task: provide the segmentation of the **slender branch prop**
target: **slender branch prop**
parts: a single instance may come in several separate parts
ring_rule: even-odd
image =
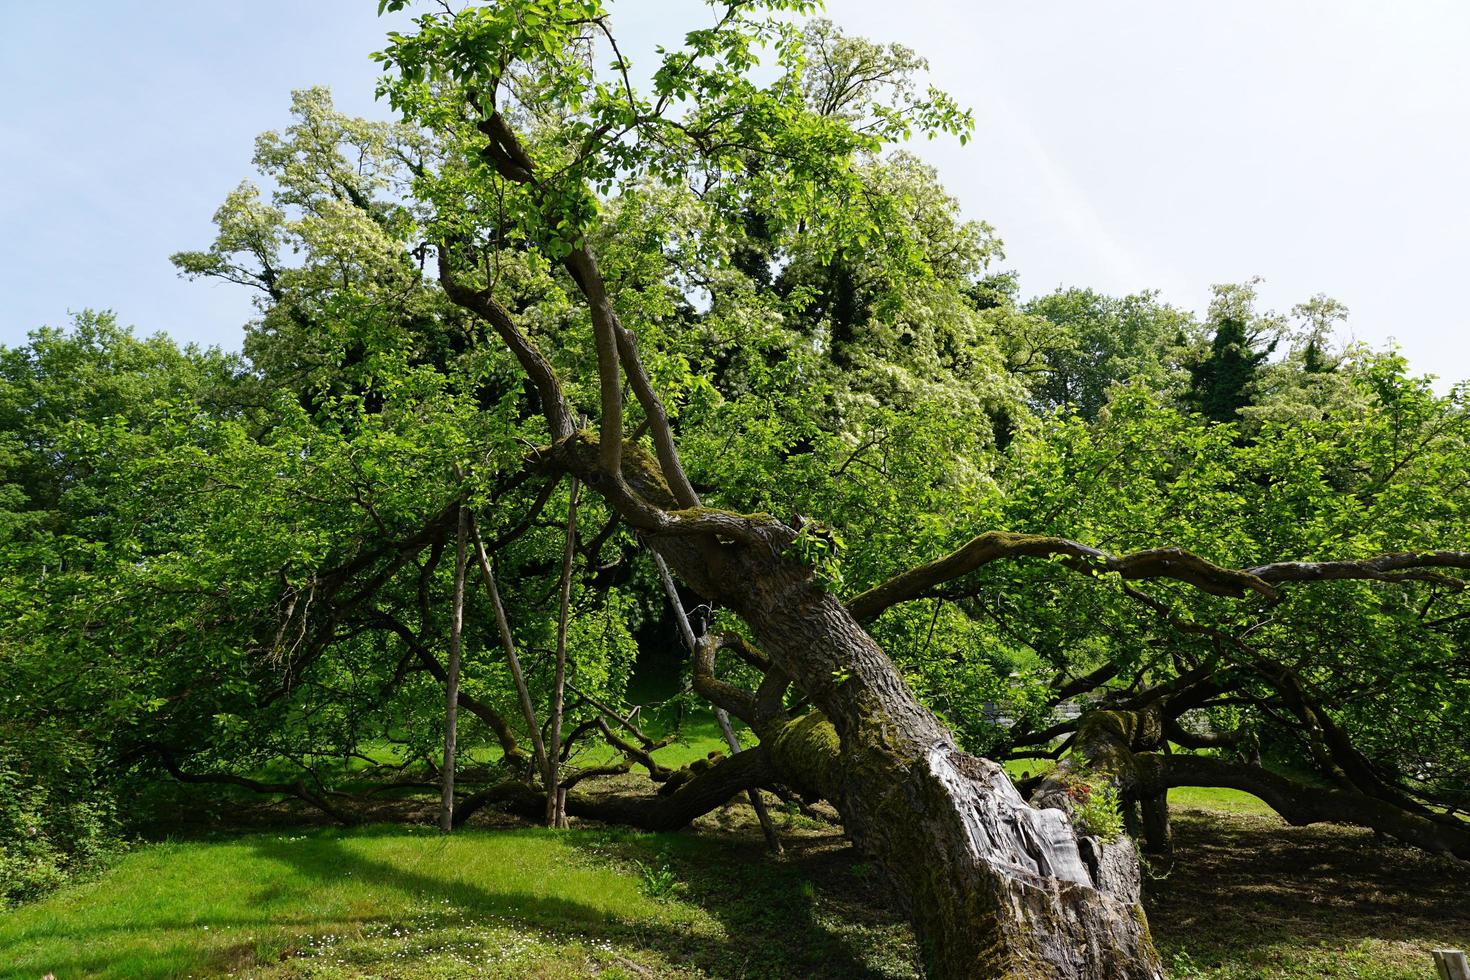
[[[547,784],[547,824],[552,827],[565,827],[567,822],[563,802],[563,794],[559,789],[559,765],[566,671],[566,646],[570,599],[571,575],[575,553],[577,510],[579,483],[574,476],[570,482],[570,493],[565,545],[560,580],[560,595],[550,727],[550,741],[548,753],[550,780]]]
[[[470,526],[476,549],[476,556],[487,593],[491,601],[500,635],[502,644],[517,692],[523,715],[533,746],[535,763],[545,779],[551,768],[550,763],[531,699],[487,552],[476,521],[471,513]]]
[[[1279,562],[1249,569],[1248,573],[1270,583],[1303,582],[1354,579],[1390,582],[1427,581],[1462,589],[1466,586],[1463,579],[1430,571],[1434,568],[1470,569],[1470,551],[1439,550],[1427,552],[1398,552],[1360,560],[1310,562]]]
[[[713,657],[713,646],[703,650],[706,644],[697,639],[678,595],[674,581],[662,556],[649,549],[684,640],[691,654],[697,661],[703,656],[707,656],[710,662],[710,679],[713,679],[712,663]],[[747,789],[748,798],[758,818],[769,849],[777,855],[783,854],[783,848],[758,788],[752,787]],[[734,732],[725,708],[716,703],[715,708],[716,720],[732,753],[739,754],[742,748]],[[755,699],[745,695],[750,700],[752,715],[755,710]],[[735,690],[732,685],[723,685]]]
[[[440,831],[448,834],[453,829],[454,791],[457,744],[457,725],[463,630],[463,615],[465,591],[466,543],[469,515],[468,508],[461,506],[458,513],[449,645],[449,657],[445,688],[445,706],[444,757],[441,775],[441,790]]]

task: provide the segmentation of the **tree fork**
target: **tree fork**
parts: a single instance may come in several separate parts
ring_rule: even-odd
[[[749,624],[774,665],[795,682],[831,722],[830,746],[837,770],[825,776],[850,836],[886,871],[915,927],[934,977],[1156,978],[1163,976],[1135,889],[1108,875],[1102,888],[1089,869],[1110,863],[1084,860],[1082,846],[1064,815],[1027,806],[999,765],[962,753],[945,727],[919,702],[889,659],[840,602],[814,581],[811,570],[783,557],[775,543],[788,543],[795,532],[766,515],[731,515],[718,511],[674,512],[691,523],[688,533],[656,518],[678,508],[655,460],[635,443],[624,445],[622,480],[599,480],[596,438],[580,432],[542,455],[543,464],[580,475],[622,512],[679,575],[705,597],[728,606]]]

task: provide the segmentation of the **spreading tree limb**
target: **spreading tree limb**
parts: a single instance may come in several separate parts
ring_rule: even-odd
[[[1115,573],[1125,580],[1170,579],[1184,582],[1212,595],[1241,599],[1252,592],[1269,599],[1277,598],[1276,583],[1357,579],[1389,582],[1428,581],[1463,588],[1464,580],[1433,569],[1470,569],[1470,551],[1399,552],[1360,560],[1273,563],[1243,570],[1224,568],[1179,547],[1150,549],[1120,556],[1065,538],[991,530],[975,537],[952,553],[899,574],[849,600],[848,609],[856,619],[867,623],[894,605],[931,595],[935,588],[998,560],[1030,557],[1060,558],[1068,568],[1088,574]]]

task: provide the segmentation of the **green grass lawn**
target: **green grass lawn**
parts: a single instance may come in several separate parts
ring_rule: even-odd
[[[1269,815],[1273,813],[1269,806],[1253,795],[1235,789],[1210,787],[1178,787],[1168,790],[1168,798],[1171,808],[1193,809],[1219,813]]]
[[[300,957],[305,971],[319,975],[350,974],[355,967],[390,968],[416,960],[449,976],[471,962],[497,961],[510,977],[528,960],[579,963],[601,957],[600,940],[625,928],[688,930],[703,925],[698,909],[648,898],[635,874],[593,861],[562,836],[539,830],[466,833],[447,838],[416,828],[380,827],[356,830],[252,835],[233,840],[149,845],[131,853],[102,878],[0,917],[0,950],[10,976],[168,976],[254,968]],[[551,932],[534,924],[555,924]]]
[[[234,975],[260,977],[675,977],[721,975],[775,977],[912,977],[914,952],[905,925],[883,909],[872,871],[844,849],[795,847],[792,860],[773,865],[754,844],[681,835],[648,835],[592,830],[557,832],[538,829],[463,831],[447,839],[425,828],[380,826],[142,846],[94,881],[71,886],[43,901],[0,914],[0,977],[85,976],[128,978]]]
[[[44,900],[0,914],[0,977],[310,977],[697,978],[917,978],[913,935],[891,908],[877,873],[831,827],[777,810],[789,854],[780,862],[767,856],[742,804],[703,817],[693,832],[658,835],[600,829],[470,829],[445,838],[428,828],[393,824],[354,829],[291,829],[141,845],[96,879],[72,885]],[[1221,979],[1330,977],[1405,980],[1432,975],[1430,948],[1470,946],[1470,907],[1463,899],[1463,872],[1445,861],[1345,827],[1288,828],[1255,798],[1229,790],[1172,790],[1177,844],[1174,856],[1149,860],[1145,898],[1151,926],[1172,977]]]

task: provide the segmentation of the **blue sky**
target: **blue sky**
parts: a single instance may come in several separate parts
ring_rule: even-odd
[[[1378,345],[1396,339],[1418,368],[1450,380],[1470,378],[1470,306],[1459,296],[1470,262],[1470,5],[1458,0],[1246,0],[1211,4],[1173,0],[967,0],[829,0],[828,16],[859,34],[907,43],[929,56],[935,80],[976,110],[977,138],[965,147],[945,141],[919,145],[970,215],[996,224],[1028,295],[1066,284],[1122,293],[1157,287],[1175,304],[1201,310],[1211,283],[1264,275],[1263,297],[1278,310],[1323,291],[1350,306],[1352,335]],[[177,280],[167,255],[209,243],[211,213],[228,190],[247,177],[254,134],[285,124],[291,89],[325,83],[345,110],[379,116],[371,94],[383,29],[372,0],[88,0],[58,4],[9,2],[0,44],[0,344],[14,344],[36,325],[65,323],[70,309],[111,308],[143,332],[163,330],[182,340],[236,347],[250,305],[238,288]],[[614,0],[614,19],[632,57],[706,17],[698,0]]]

